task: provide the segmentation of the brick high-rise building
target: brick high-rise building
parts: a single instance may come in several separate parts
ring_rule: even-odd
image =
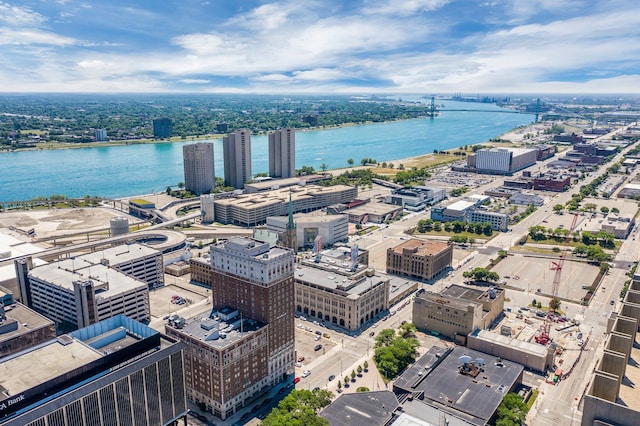
[[[279,382],[289,372],[293,369],[294,359],[294,316],[295,306],[294,283],[295,255],[294,251],[276,246],[270,248],[268,243],[264,243],[248,238],[234,237],[211,247],[210,251],[212,270],[212,303],[214,308],[222,308],[229,307],[238,309],[243,316],[268,325],[268,340],[269,368],[268,372],[271,384]]]

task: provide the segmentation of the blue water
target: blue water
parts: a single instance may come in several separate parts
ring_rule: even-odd
[[[168,186],[184,181],[182,157],[182,146],[193,141],[168,143],[154,143],[134,145],[75,149],[12,152],[0,154],[0,203],[59,194],[74,197],[93,195],[116,198],[162,191]],[[318,170],[323,163],[330,169],[348,166],[347,159],[352,158],[357,166],[364,157],[385,161],[402,159],[441,150],[484,142],[516,127],[532,123],[534,115],[500,113],[495,105],[438,101],[448,109],[482,109],[488,112],[466,111],[444,111],[434,119],[417,119],[296,133],[296,167],[312,166]],[[268,171],[268,140],[266,136],[252,136],[252,170],[254,174]],[[223,178],[222,141],[214,138],[214,147],[216,175]]]

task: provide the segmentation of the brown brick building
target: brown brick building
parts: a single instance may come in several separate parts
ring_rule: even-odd
[[[387,273],[399,275],[408,276],[429,280],[450,266],[452,261],[453,247],[445,242],[410,239],[392,248],[387,249]]]
[[[211,285],[213,311],[205,317],[204,323],[216,320],[200,337],[193,330],[185,341],[190,344],[187,354],[194,353],[194,359],[205,357],[207,361],[194,361],[194,365],[187,370],[188,379],[195,387],[188,387],[188,394],[194,401],[205,404],[207,408],[223,419],[243,406],[245,400],[265,388],[274,386],[293,371],[295,359],[294,318],[295,305],[294,284],[294,268],[295,252],[289,249],[274,246],[249,238],[233,237],[211,247],[209,258],[191,259],[192,280]],[[220,375],[226,379],[214,386],[210,374]],[[244,332],[251,327],[258,327],[253,334]],[[221,339],[209,337],[215,334],[216,329]],[[188,319],[183,325],[179,320],[178,325],[188,326]],[[192,327],[199,332],[198,324]],[[224,314],[229,311],[238,315]]]

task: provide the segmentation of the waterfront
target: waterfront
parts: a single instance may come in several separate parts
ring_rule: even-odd
[[[184,180],[182,160],[182,146],[193,141],[140,144],[133,145],[61,150],[41,150],[5,153],[0,154],[0,201],[8,202],[60,194],[72,197],[92,195],[114,198],[161,191]],[[417,119],[296,133],[296,167],[311,166],[319,170],[323,163],[330,169],[348,166],[347,161],[351,157],[357,165],[364,156],[381,161],[396,160],[482,142],[497,137],[513,128],[531,123],[534,115],[500,113],[496,105],[446,102],[447,109],[482,109],[488,112],[468,111],[444,111],[435,119]],[[254,174],[268,171],[267,136],[252,136],[252,168]],[[222,141],[214,138],[216,176],[223,176]]]

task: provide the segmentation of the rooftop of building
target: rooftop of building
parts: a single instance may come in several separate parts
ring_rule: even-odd
[[[11,339],[41,328],[49,326],[53,327],[54,323],[50,320],[25,306],[19,303],[16,303],[11,306],[4,307],[6,319],[4,320],[0,320],[0,326],[10,321],[17,321],[17,329],[15,330],[4,333],[0,332],[0,342]]]
[[[142,287],[146,289],[149,286],[145,282],[128,276],[111,267],[100,264],[94,264],[82,258],[71,258],[37,267],[30,271],[29,275],[42,281],[51,283],[67,290],[73,291],[74,287],[73,282],[80,280],[91,280],[94,285],[96,298],[101,297],[110,297],[116,295]]]
[[[294,221],[297,225],[302,225],[310,223],[328,223],[348,220],[348,216],[344,214],[328,215],[325,213],[316,211],[309,213],[297,213],[293,215]],[[288,216],[271,216],[267,218],[267,223],[276,223],[282,225],[286,225],[288,222]]]
[[[131,244],[124,244],[85,254],[76,257],[76,261],[80,259],[93,264],[97,264],[101,263],[103,259],[107,259],[110,264],[114,265],[132,261],[144,257],[161,255],[161,252],[155,249],[140,243],[133,243]]]
[[[192,339],[198,340],[212,348],[219,350],[223,349],[238,342],[250,336],[261,329],[266,325],[249,318],[242,318],[238,310],[229,308],[217,309],[213,309],[208,307],[187,318],[181,317],[171,317],[165,328],[176,330],[177,332],[186,334]]]
[[[443,295],[440,293],[436,293],[429,291],[427,291],[417,296],[416,300],[423,300],[428,301],[432,303],[436,303],[446,307],[456,309],[463,310],[467,310],[467,307],[471,305],[477,307],[481,307],[481,302],[477,300],[471,300],[463,299],[452,296]]]
[[[388,281],[388,277],[383,275],[364,265],[358,264],[356,271],[351,271],[351,263],[347,262],[340,264],[320,261],[316,265],[312,259],[297,265],[294,276],[295,280],[299,282],[305,282],[324,289],[333,290],[346,294],[350,298],[354,299],[365,293],[373,287],[384,281]]]
[[[140,323],[132,320],[122,315],[119,315],[100,322],[25,350],[4,358],[0,362],[0,401],[4,400],[11,396],[15,396],[39,385],[45,384],[54,378],[61,377],[66,381],[85,373],[86,365],[109,355],[150,337],[153,345],[159,338],[159,333]],[[127,353],[125,358],[129,359],[132,355]],[[78,368],[83,370],[74,373]]]
[[[446,207],[447,210],[462,211],[469,209],[476,205],[476,203],[472,201],[464,200],[459,200],[447,206]]]
[[[353,214],[353,215],[364,214],[382,215],[390,213],[397,210],[402,210],[401,206],[389,204],[382,202],[368,202],[368,203],[357,206],[344,211],[344,213]]]
[[[394,410],[399,406],[397,398],[393,392],[389,391],[375,391],[371,392],[361,392],[341,395],[332,403],[323,410],[319,415],[329,421],[330,426],[349,426],[356,425],[383,426],[387,424],[392,417]]]
[[[490,419],[506,394],[519,382],[524,368],[519,364],[463,347],[457,346],[444,353],[442,348],[431,349],[423,356],[428,358],[423,362],[422,358],[402,374],[402,381],[397,380],[394,386],[406,390],[423,392],[425,401],[431,401],[470,416],[472,423],[483,425]]]
[[[546,357],[548,348],[542,345],[499,334],[500,329],[497,326],[493,331],[485,330],[476,330],[473,334],[486,341],[493,342],[504,347],[509,347],[523,351],[539,357]],[[531,337],[530,333],[525,336]],[[535,330],[531,329],[531,333]]]
[[[224,241],[220,241],[211,247],[211,252],[216,251],[221,251],[227,253],[235,251],[249,256],[261,261],[268,261],[283,256],[293,254],[292,250],[286,248],[275,246],[270,247],[269,242],[263,242],[259,240],[247,237],[238,237],[234,236]]]
[[[455,284],[452,284],[444,289],[440,294],[447,296],[472,301],[477,302],[491,298],[491,291],[495,294],[504,292],[503,288],[495,287],[488,289],[482,288],[482,289]]]
[[[411,250],[415,250],[415,255],[428,256],[435,255],[440,253],[444,250],[450,246],[445,242],[439,241],[424,240],[414,239],[409,239],[396,246],[390,249],[397,254],[402,254],[405,249]]]
[[[504,147],[490,147],[492,148],[487,148],[478,150],[478,152],[512,152],[514,156],[515,155],[519,155],[537,150],[533,148],[526,148]]]
[[[266,190],[283,188],[295,185],[297,185],[301,182],[301,178],[295,177],[293,178],[288,178],[276,179],[270,178],[249,183],[245,183],[245,189],[248,187],[256,190],[257,191],[266,191]]]
[[[413,399],[403,403],[402,408],[402,412],[393,423],[393,426],[432,426],[440,424],[444,421],[446,426],[470,426],[472,417],[440,405],[438,404],[431,404],[427,401]]]
[[[217,199],[216,204],[240,206],[247,208],[254,208],[281,203],[288,203],[290,194],[294,204],[305,199],[311,199],[317,196],[355,189],[353,187],[345,185],[324,186],[314,185],[307,185],[305,186],[295,186],[251,194],[241,194],[232,198]]]

